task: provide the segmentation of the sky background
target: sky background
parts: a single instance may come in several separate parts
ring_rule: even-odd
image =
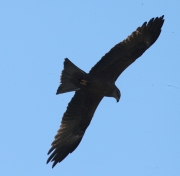
[[[73,175],[84,176],[100,175],[105,176],[118,176],[122,175],[133,176],[180,176],[180,59],[179,55],[180,47],[180,9],[180,1],[176,0],[169,1],[155,0],[140,0],[132,1],[106,0],[94,1],[72,0],[60,1],[56,0],[50,1],[45,0],[15,1],[1,0],[0,5],[0,90],[1,94],[0,103],[0,116],[1,120],[0,127],[0,175],[7,176],[51,176],[69,176]],[[68,93],[60,95],[55,94],[59,84],[64,58],[68,57],[71,61],[87,73],[96,62],[116,44],[123,40],[146,21],[165,14],[165,22],[160,36],[154,45],[150,48],[135,62],[123,72],[116,83],[122,94],[119,104],[112,98],[104,98],[99,105],[82,141],[76,150],[61,163],[57,164],[55,168],[51,169],[52,163],[46,165],[47,153],[56,133],[59,128],[62,116],[74,93]]]

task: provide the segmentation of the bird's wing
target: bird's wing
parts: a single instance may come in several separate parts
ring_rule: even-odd
[[[68,154],[73,152],[79,144],[84,134],[86,129],[90,123],[91,120],[98,105],[103,97],[96,95],[91,92],[90,92],[83,90],[78,90],[68,105],[67,109],[63,116],[60,128],[57,133],[50,149],[48,153],[49,154],[51,153],[47,161],[47,163],[50,161],[54,162],[52,166],[53,167],[59,162],[61,162]]]
[[[101,75],[108,78],[113,81],[117,81],[116,80],[121,73],[132,63],[139,57],[156,41],[159,36],[161,32],[161,28],[164,22],[163,15],[162,17],[152,18],[148,23],[146,22],[140,27],[139,27],[129,36],[124,40],[113,47],[108,53],[104,55],[98,63],[91,69],[89,73]]]

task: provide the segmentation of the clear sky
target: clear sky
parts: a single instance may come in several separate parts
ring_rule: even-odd
[[[0,175],[5,176],[57,176],[77,176],[90,176],[94,175],[111,176],[180,176],[180,59],[179,55],[180,47],[180,0],[167,1],[157,0],[142,0],[132,1],[106,0],[94,1],[72,0],[60,1],[56,0],[50,1],[45,0],[15,1],[1,0],[0,5],[0,90],[1,94],[0,103],[0,116],[1,120],[0,127]],[[84,137],[78,148],[61,163],[57,164],[55,168],[51,169],[52,163],[46,165],[47,153],[56,133],[59,128],[62,116],[74,93],[68,93],[60,95],[55,95],[60,80],[60,74],[63,68],[64,58],[68,57],[76,65],[86,72],[107,52],[116,44],[124,39],[133,32],[136,28],[152,18],[160,15],[165,15],[165,22],[160,36],[154,45],[145,52],[138,60],[125,70],[116,83],[122,94],[119,104],[112,98],[103,98]]]

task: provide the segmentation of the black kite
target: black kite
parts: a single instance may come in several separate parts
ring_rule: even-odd
[[[54,162],[52,166],[53,167],[59,162],[61,162],[68,154],[73,152],[79,144],[87,128],[90,123],[96,109],[98,105],[104,96],[113,97],[118,101],[119,101],[121,95],[120,90],[116,87],[115,82],[116,80],[123,71],[138,58],[156,41],[159,36],[161,32],[161,28],[164,22],[163,16],[161,17],[152,18],[148,23],[146,22],[140,27],[124,40],[113,47],[108,53],[104,55],[98,63],[91,69],[89,73],[86,73],[73,64],[71,61],[66,58],[64,62],[64,69],[61,76],[61,83],[58,89],[56,94],[59,94],[72,91],[75,91],[75,95],[70,102],[67,107],[67,109],[62,118],[61,126],[56,135],[48,154],[52,153],[51,154],[47,161],[47,163],[50,161]]]

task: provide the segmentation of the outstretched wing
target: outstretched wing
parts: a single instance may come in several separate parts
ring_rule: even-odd
[[[95,95],[91,92],[90,92],[83,90],[78,90],[68,105],[67,109],[63,116],[60,128],[57,133],[48,154],[52,153],[51,154],[47,161],[47,163],[50,161],[54,162],[52,166],[53,167],[59,162],[61,162],[68,154],[73,152],[79,144],[89,124],[98,105],[103,97]]]
[[[89,73],[101,75],[115,82],[119,75],[132,63],[139,57],[156,41],[159,36],[161,32],[161,28],[164,22],[163,15],[162,17],[152,18],[148,23],[146,22],[140,27],[139,27],[129,36],[124,40],[113,47],[108,53],[104,55],[98,63],[91,69]]]

